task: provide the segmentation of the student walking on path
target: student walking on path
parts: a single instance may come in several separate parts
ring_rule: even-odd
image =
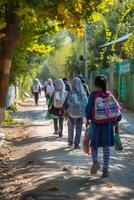
[[[47,83],[45,87],[45,94],[47,102],[48,105],[49,103],[50,100],[51,102],[51,98],[52,96],[54,91],[54,87],[52,79],[48,79]]]
[[[74,148],[80,148],[79,144],[80,144],[81,135],[83,122],[83,118],[85,114],[85,109],[87,102],[87,97],[80,79],[78,78],[74,78],[73,81],[72,87],[72,91],[70,92],[66,101],[64,105],[65,110],[69,117],[68,122],[68,144],[69,146],[73,146],[74,143]],[[74,131],[76,131],[75,138],[74,137]]]
[[[35,79],[33,82],[33,84],[31,88],[32,94],[34,95],[35,105],[38,105],[39,95],[41,92],[41,87],[40,83],[38,79]]]
[[[63,81],[65,85],[65,90],[68,92],[72,91],[71,90],[71,85],[66,77],[65,78],[64,76]]]
[[[52,113],[54,117],[54,134],[58,134],[60,138],[61,137],[63,136],[63,124],[64,118],[63,113],[64,115],[63,105],[67,97],[67,91],[65,91],[65,85],[62,79],[59,79],[54,81],[54,92],[52,98],[52,103],[53,104],[49,105],[49,109],[50,113]]]
[[[96,174],[99,169],[100,169],[100,165],[98,159],[98,151],[99,147],[103,147],[103,162],[102,177],[106,177],[109,176],[109,170],[110,150],[110,146],[114,146],[114,122],[119,123],[117,122],[121,120],[120,108],[118,103],[115,99],[111,93],[106,90],[107,79],[105,76],[101,75],[95,78],[95,84],[96,90],[91,93],[89,97],[88,102],[86,109],[86,112],[87,124],[90,119],[91,121],[90,127],[92,154],[92,158],[93,164],[91,170],[91,174]]]

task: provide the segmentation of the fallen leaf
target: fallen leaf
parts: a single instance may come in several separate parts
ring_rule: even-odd
[[[108,182],[106,185],[107,188],[112,188],[112,186],[113,186],[111,182]]]
[[[30,176],[26,175],[21,178],[26,179],[30,178]]]

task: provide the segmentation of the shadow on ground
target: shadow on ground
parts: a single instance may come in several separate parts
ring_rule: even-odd
[[[14,118],[21,119],[26,119],[32,121],[30,120],[34,121],[41,120],[42,122],[43,118],[45,121],[46,113],[47,112],[44,108],[44,110],[34,110],[24,111],[20,111],[16,112],[14,116],[16,117]]]
[[[79,150],[73,150],[69,148],[60,147],[55,149],[49,150],[45,148],[34,151],[31,152],[22,158],[11,161],[9,161],[10,165],[15,166],[12,170],[11,183],[12,187],[16,187],[16,180],[20,180],[20,184],[17,185],[19,187],[19,191],[22,195],[22,200],[25,200],[29,197],[31,197],[35,200],[68,200],[66,199],[74,200],[95,199],[100,200],[107,199],[115,199],[124,200],[129,199],[129,200],[133,199],[133,193],[134,175],[130,173],[126,170],[127,166],[132,173],[133,171],[133,165],[129,162],[128,164],[128,158],[133,156],[133,152],[124,158],[124,153],[117,153],[116,156],[112,154],[112,161],[114,164],[111,169],[112,173],[110,179],[102,179],[97,176],[94,177],[89,174],[89,168],[88,157],[83,158]],[[106,188],[106,182],[111,181],[118,188],[119,186],[119,191],[116,189],[118,192],[116,192],[111,189]],[[21,142],[26,144],[33,142],[38,142],[42,141],[42,138],[34,137],[36,138],[29,138]],[[44,138],[46,142],[52,143],[56,140],[53,136]],[[120,193],[120,188],[125,188],[129,190],[127,192],[123,189]],[[3,176],[3,182],[7,180]],[[85,173],[81,174],[82,169]],[[71,152],[77,152],[74,154]]]

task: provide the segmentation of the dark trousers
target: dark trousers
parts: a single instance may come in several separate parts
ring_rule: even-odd
[[[34,93],[34,95],[35,105],[38,105],[39,95],[39,93]]]
[[[68,142],[70,143],[74,143],[75,145],[79,145],[81,137],[82,129],[83,119],[81,118],[75,119],[70,117],[68,121]],[[75,139],[74,136],[74,130],[75,132]]]
[[[59,131],[61,134],[63,131],[63,122],[64,118],[59,116],[56,117],[55,115],[54,120],[54,128],[55,132]]]

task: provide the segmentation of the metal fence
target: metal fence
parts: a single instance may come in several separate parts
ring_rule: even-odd
[[[113,87],[114,95],[121,101],[126,105],[133,110],[134,110],[134,60],[126,60],[124,61],[115,63],[114,68],[114,83]],[[109,88],[110,72],[109,68],[103,68],[105,69],[97,70],[92,70],[89,74],[89,83],[90,91],[94,90],[94,79],[96,76],[97,75],[101,74],[105,75],[108,79],[108,90]]]

